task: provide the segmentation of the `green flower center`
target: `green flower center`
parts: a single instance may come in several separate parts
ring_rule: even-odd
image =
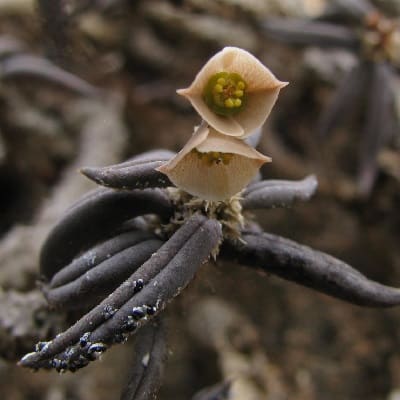
[[[198,156],[197,157],[201,160],[206,163],[207,166],[218,165],[222,164],[224,165],[228,165],[233,157],[234,155],[233,153],[213,152],[203,152],[205,153],[199,152],[196,148],[191,151]]]
[[[208,107],[218,115],[227,116],[231,116],[236,114],[242,110],[245,105],[247,96],[246,93],[246,83],[240,75],[236,73],[220,72],[213,75],[209,80],[203,92],[203,98]]]

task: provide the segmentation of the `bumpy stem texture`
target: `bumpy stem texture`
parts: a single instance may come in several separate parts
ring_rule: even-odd
[[[190,219],[145,263],[106,299],[83,317],[69,329],[44,346],[38,346],[37,351],[26,355],[19,363],[23,366],[34,368],[49,368],[53,367],[59,370],[69,369],[73,371],[86,365],[90,361],[96,358],[95,354],[103,352],[108,346],[125,340],[127,335],[143,325],[165,307],[167,303],[183,289],[192,279],[198,268],[208,257],[218,244],[222,237],[221,226],[217,221],[208,219],[199,215],[195,215]]]

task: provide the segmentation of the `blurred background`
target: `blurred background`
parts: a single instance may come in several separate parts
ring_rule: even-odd
[[[319,194],[307,204],[300,204],[292,209],[277,209],[258,213],[255,218],[267,230],[341,258],[371,278],[394,287],[400,280],[400,172],[399,133],[377,156],[378,174],[368,195],[359,196],[355,179],[360,133],[356,122],[342,126],[322,144],[315,133],[317,121],[345,73],[356,63],[356,55],[342,49],[292,45],[269,38],[262,25],[270,18],[319,18],[329,0],[79,0],[0,0],[0,393],[2,399],[57,400],[101,400],[118,398],[134,350],[130,344],[118,346],[77,374],[33,373],[17,367],[15,362],[40,339],[52,336],[65,327],[67,317],[48,310],[37,288],[39,247],[60,214],[94,185],[78,173],[79,167],[113,164],[138,153],[160,147],[178,151],[188,139],[200,118],[187,101],[175,94],[176,89],[188,86],[207,59],[226,45],[238,46],[255,54],[281,81],[289,81],[265,126],[258,149],[274,159],[261,170],[265,178],[298,179],[315,172],[320,180]],[[332,400],[337,399],[400,400],[400,309],[374,310],[349,305],[302,287],[239,266],[219,263],[204,266],[190,287],[165,310],[168,325],[169,357],[160,400],[187,400],[202,388],[223,380],[230,371],[249,377],[249,396],[242,400],[261,399]],[[399,0],[376,0],[373,5],[393,19],[400,14]],[[392,84],[400,114],[400,81],[398,73]]]

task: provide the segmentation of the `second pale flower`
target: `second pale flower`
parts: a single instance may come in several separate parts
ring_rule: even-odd
[[[253,178],[261,166],[266,162],[271,162],[270,158],[260,153],[243,141],[236,138],[223,135],[203,123],[195,132],[183,149],[169,162],[158,168],[159,171],[167,175],[172,182],[178,187],[195,196],[212,201],[220,201],[228,199],[242,190]]]

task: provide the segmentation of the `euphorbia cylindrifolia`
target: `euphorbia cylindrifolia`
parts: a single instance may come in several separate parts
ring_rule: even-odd
[[[177,154],[162,150],[150,151],[120,164],[104,167],[85,167],[81,172],[103,187],[89,193],[71,207],[51,231],[42,248],[40,262],[43,292],[50,306],[64,311],[81,310],[82,317],[68,329],[49,341],[38,343],[34,351],[21,358],[20,365],[34,369],[53,368],[59,371],[75,371],[95,360],[113,345],[125,342],[132,333],[138,337],[130,382],[123,392],[122,399],[149,399],[156,393],[161,380],[165,348],[161,312],[194,278],[198,269],[210,258],[228,260],[276,275],[354,304],[375,307],[387,307],[400,304],[400,291],[372,281],[345,263],[328,255],[281,237],[267,233],[246,215],[246,211],[291,206],[296,202],[309,200],[318,187],[314,175],[298,181],[254,179],[261,165],[272,160],[246,143],[252,132],[264,123],[285,83],[280,81],[252,55],[242,49],[227,47],[217,54],[204,66],[190,87],[179,92],[190,100],[203,119],[183,149]],[[224,393],[228,396],[227,385],[222,385]]]

